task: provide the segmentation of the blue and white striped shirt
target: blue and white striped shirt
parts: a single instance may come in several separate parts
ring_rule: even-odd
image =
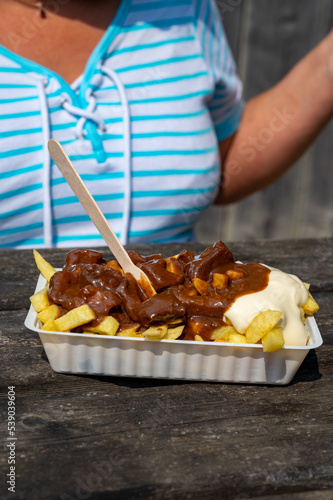
[[[220,176],[218,142],[233,134],[238,126],[242,110],[242,86],[237,76],[234,62],[213,0],[122,0],[115,19],[92,54],[81,77],[72,86],[65,82],[59,75],[0,46],[0,247],[75,247],[104,245],[103,241],[59,171],[49,157],[47,143],[50,138],[55,138],[61,143],[109,222],[123,243],[152,243],[172,241],[188,241],[193,238],[193,230],[202,210],[211,204],[217,192]]]

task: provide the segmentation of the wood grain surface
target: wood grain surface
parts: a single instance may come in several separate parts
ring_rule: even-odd
[[[238,260],[264,262],[295,274],[312,284],[313,294],[321,306],[316,318],[324,340],[323,346],[309,353],[292,382],[286,386],[263,386],[56,374],[50,367],[37,334],[26,330],[23,324],[38,275],[31,251],[0,251],[0,320],[1,378],[0,388],[2,440],[0,494],[1,499],[42,500],[121,499],[194,499],[327,500],[333,498],[333,441],[332,436],[333,384],[333,339],[332,330],[333,286],[332,239],[313,240],[267,241],[232,243],[228,245]],[[8,471],[6,443],[7,429],[7,387],[15,384],[16,398],[16,494],[9,492],[5,483]],[[173,255],[183,248],[179,245],[133,247],[144,255],[161,251],[164,256]],[[41,250],[42,255],[56,267],[63,266],[66,250]],[[191,243],[186,247],[198,253],[205,246]]]

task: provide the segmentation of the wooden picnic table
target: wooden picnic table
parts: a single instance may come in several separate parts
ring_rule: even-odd
[[[332,360],[333,286],[333,238],[322,239],[239,242],[228,244],[237,260],[263,262],[298,276],[311,284],[311,290],[320,307],[316,317],[324,342],[320,348],[310,351],[291,383],[286,386],[269,386],[57,374],[52,370],[37,334],[26,329],[23,324],[29,307],[29,296],[33,294],[38,276],[31,250],[2,250],[0,254],[1,376],[2,440],[0,494],[1,499],[43,500],[134,499],[194,499],[327,500],[333,498],[333,364]],[[9,455],[7,421],[8,389],[15,385],[15,493],[8,491]],[[130,247],[145,255],[161,251],[164,257],[178,253],[184,245],[174,244]],[[62,267],[66,253],[66,249],[42,250],[43,255],[54,267]],[[197,253],[204,249],[203,245],[194,242],[185,247]]]

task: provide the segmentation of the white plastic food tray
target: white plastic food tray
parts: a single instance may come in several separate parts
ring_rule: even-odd
[[[264,353],[261,344],[242,344],[172,340],[153,341],[142,338],[121,337],[104,335],[51,332],[41,330],[37,314],[31,305],[24,325],[29,329],[38,332],[52,369],[60,373],[85,374],[111,376],[155,378],[218,382],[285,385],[290,382],[310,349],[318,348],[323,341],[314,317],[306,319],[306,327],[309,334],[308,346],[286,346],[274,353]],[[36,292],[46,286],[46,279],[41,275],[37,283]]]

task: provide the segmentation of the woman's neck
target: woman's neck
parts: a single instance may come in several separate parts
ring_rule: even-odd
[[[115,16],[122,0],[67,0],[44,2],[45,17],[43,17],[34,0],[28,5],[29,0],[0,0],[1,15],[0,20],[0,44],[19,55],[45,66],[59,74],[70,83],[82,74],[89,57]]]

